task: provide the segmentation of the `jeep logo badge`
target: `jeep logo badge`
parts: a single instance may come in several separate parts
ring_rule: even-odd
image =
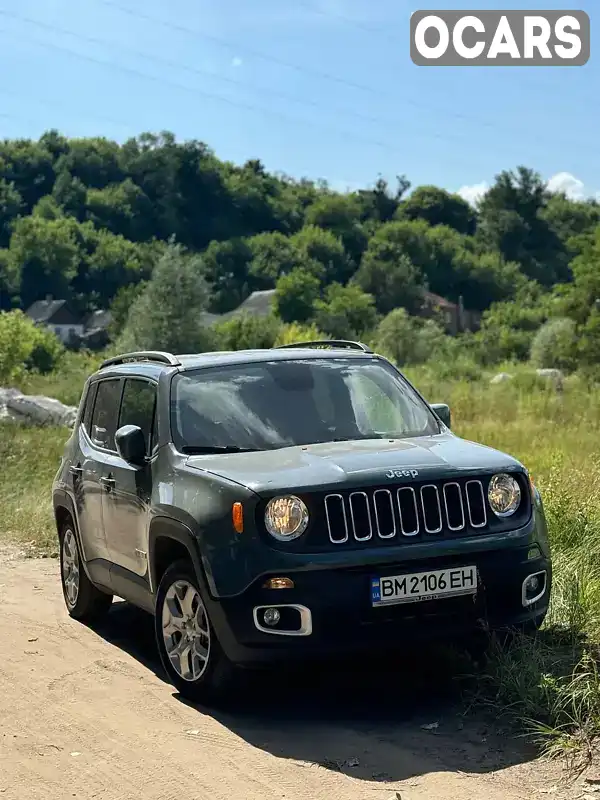
[[[403,469],[391,469],[384,475],[389,479],[408,477],[417,478],[419,473],[418,474],[418,470],[412,469],[413,470]]]

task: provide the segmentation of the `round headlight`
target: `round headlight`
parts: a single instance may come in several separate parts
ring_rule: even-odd
[[[521,491],[518,482],[511,476],[507,474],[497,474],[491,478],[488,490],[488,498],[491,509],[498,517],[508,517],[515,513],[519,506],[521,499]]]
[[[308,525],[308,510],[304,502],[296,496],[284,496],[271,499],[268,503],[265,512],[265,525],[269,533],[276,539],[283,541],[289,541],[297,538],[303,534]]]

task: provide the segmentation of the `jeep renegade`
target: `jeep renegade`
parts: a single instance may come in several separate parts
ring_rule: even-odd
[[[179,691],[190,698],[208,700],[220,697],[239,667],[401,648],[418,637],[461,640],[479,630],[537,629],[547,613],[551,587],[551,561],[542,501],[524,466],[504,453],[459,438],[451,432],[448,405],[429,405],[394,365],[358,342],[325,341],[262,350],[179,355],[157,352],[132,353],[109,359],[86,381],[75,425],[52,489],[60,547],[62,586],[69,615],[89,622],[108,612],[115,595],[154,615],[157,646],[166,672]]]

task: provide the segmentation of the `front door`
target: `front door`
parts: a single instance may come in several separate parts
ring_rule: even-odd
[[[130,465],[116,453],[105,465],[102,479],[105,486],[103,494],[103,514],[105,535],[112,563],[140,577],[146,577],[148,570],[147,552],[148,544],[149,506],[151,494],[151,464],[141,467]],[[152,436],[156,399],[156,384],[143,379],[127,378],[125,382],[119,416],[116,429],[126,425],[135,425],[140,427],[144,433],[148,456],[153,450]]]
[[[93,384],[87,396],[83,419],[78,432],[78,456],[71,465],[70,470],[83,555],[86,562],[103,561],[109,560],[104,528],[102,496],[104,489],[102,482],[106,457],[109,455],[108,447],[111,437],[114,442],[114,429],[111,433],[111,421],[116,419],[120,402],[122,383],[120,379],[109,379]]]

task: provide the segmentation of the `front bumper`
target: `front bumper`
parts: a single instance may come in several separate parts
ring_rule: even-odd
[[[239,596],[218,600],[218,613],[212,616],[217,635],[228,657],[237,664],[250,664],[326,658],[368,650],[397,650],[418,639],[456,641],[482,627],[497,629],[541,622],[548,608],[552,578],[550,559],[541,551],[533,558],[530,545],[478,553],[467,552],[419,561],[298,572],[288,574],[294,580],[294,589],[265,589],[263,576]],[[478,567],[478,589],[477,594],[380,607],[371,606],[371,578],[473,565]],[[256,623],[255,608],[263,606],[279,606],[283,604],[299,606],[310,610],[310,631],[304,636],[278,635],[261,630]],[[523,600],[523,583],[529,575],[546,572],[545,592],[535,603],[525,606]]]

